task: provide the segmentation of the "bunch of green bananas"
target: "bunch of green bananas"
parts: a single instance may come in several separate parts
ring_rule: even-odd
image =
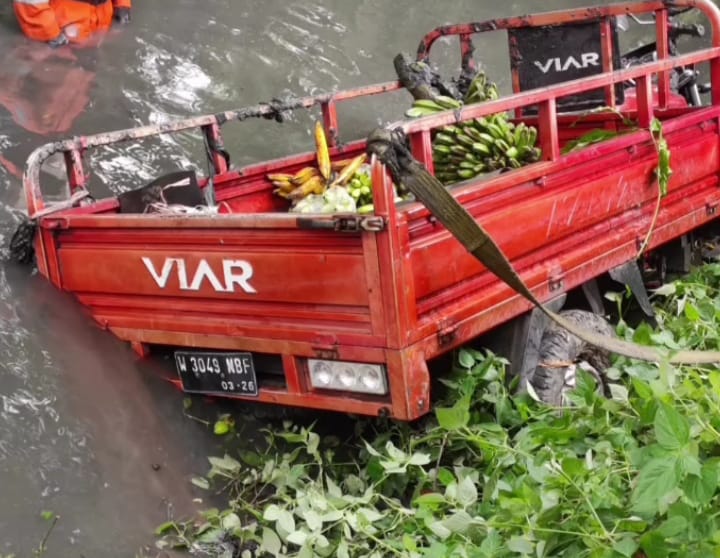
[[[446,185],[470,179],[480,174],[495,171],[520,168],[526,164],[539,160],[542,151],[536,147],[537,130],[522,123],[516,125],[509,120],[505,112],[448,126],[436,132],[433,141],[433,155],[436,177]],[[436,96],[434,100],[416,100],[405,115],[411,119],[443,111],[459,109],[463,106],[462,102],[447,96]],[[489,82],[484,72],[478,72],[471,82],[465,97],[465,104],[489,101],[499,98],[496,84]]]
[[[405,114],[409,118],[417,118],[448,110],[453,110],[460,109],[463,105],[461,102],[451,97],[439,95],[432,100],[426,99],[418,99],[413,102],[412,108],[408,109]]]
[[[479,71],[471,82],[464,99],[464,104],[470,104],[499,99],[499,94],[496,84],[488,81],[485,72]]]
[[[365,165],[356,172],[347,184],[347,190],[351,197],[355,200],[358,207],[372,203],[372,184],[369,165]]]
[[[535,128],[527,126],[523,123],[516,125],[508,120],[505,114],[497,114],[488,117],[476,119],[452,126],[446,126],[436,134],[433,143],[433,155],[436,177],[445,184],[452,184],[459,181],[470,179],[480,174],[499,170],[520,168],[525,164],[539,160],[541,153],[539,148],[535,147],[537,132]]]

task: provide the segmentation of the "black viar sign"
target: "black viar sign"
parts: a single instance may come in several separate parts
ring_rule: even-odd
[[[527,28],[508,30],[509,35],[512,71],[516,74],[521,92],[602,73],[603,69],[603,62],[600,21],[586,23],[572,24],[549,27]],[[558,107],[564,110],[584,109],[607,104],[604,90],[597,90],[559,100]],[[622,87],[616,89],[617,102],[622,103],[623,99]],[[613,62],[614,69],[619,68],[619,57],[616,50]]]

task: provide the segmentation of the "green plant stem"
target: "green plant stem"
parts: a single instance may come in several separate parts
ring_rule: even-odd
[[[438,476],[439,470],[445,447],[447,443],[449,434],[446,433],[443,437],[439,452],[438,451],[438,456],[436,460],[435,471],[433,483],[433,491],[436,492],[438,487]]]
[[[645,238],[637,254],[635,259],[641,258],[648,246],[654,232],[661,207],[662,203],[663,195],[658,181],[658,184],[656,204],[653,217],[649,228]]]
[[[39,557],[43,555],[47,549],[46,545],[49,538],[53,530],[59,519],[59,515],[54,515],[53,519],[34,554]]]

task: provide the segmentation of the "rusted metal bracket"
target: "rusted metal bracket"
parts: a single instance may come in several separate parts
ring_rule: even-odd
[[[378,216],[368,216],[338,215],[330,217],[302,217],[298,218],[298,227],[302,229],[321,230],[331,230],[341,232],[380,232],[386,229],[387,225],[387,221],[384,217]]]
[[[440,320],[439,326],[440,328],[437,333],[438,343],[440,347],[446,346],[451,344],[455,340],[457,333],[458,326],[454,323],[447,319]]]

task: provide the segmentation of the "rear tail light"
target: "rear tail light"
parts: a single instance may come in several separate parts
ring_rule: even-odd
[[[386,395],[388,391],[387,379],[384,366],[373,364],[308,359],[310,381],[313,388],[331,390],[346,391],[379,395]]]

